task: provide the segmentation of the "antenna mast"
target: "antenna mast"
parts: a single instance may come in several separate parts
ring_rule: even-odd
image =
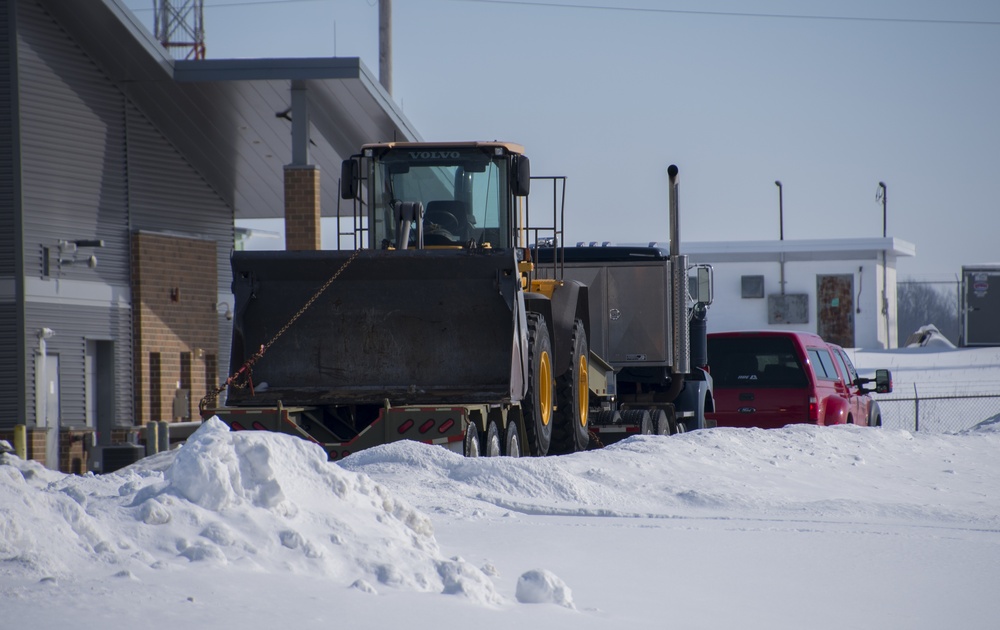
[[[159,42],[177,59],[205,59],[205,37],[203,17],[204,0],[154,0],[154,33]]]

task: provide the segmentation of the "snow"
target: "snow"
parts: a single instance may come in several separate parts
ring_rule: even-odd
[[[559,457],[466,459],[440,447],[402,441],[355,454],[338,464],[329,463],[320,447],[290,436],[255,432],[230,433],[219,420],[208,421],[183,446],[107,475],[70,476],[0,453],[0,623],[5,628],[63,628],[70,622],[98,628],[317,628],[345,624],[358,628],[522,627],[573,628],[995,628],[1000,614],[1000,416],[957,433],[917,433],[891,428],[793,426],[778,430],[710,429],[671,437],[637,436],[601,450]],[[958,381],[967,373],[996,386],[1000,376],[998,349],[930,351],[921,349],[853,353],[860,371],[889,366],[912,381]]]

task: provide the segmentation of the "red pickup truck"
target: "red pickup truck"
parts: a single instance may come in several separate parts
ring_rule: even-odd
[[[869,394],[892,392],[891,373],[887,370],[877,370],[875,378],[861,378],[844,350],[812,333],[792,331],[745,331],[708,334],[708,360],[714,382],[715,410],[705,418],[715,420],[718,426],[776,428],[795,423],[835,424],[882,425],[879,407]],[[874,390],[865,386],[873,382]]]

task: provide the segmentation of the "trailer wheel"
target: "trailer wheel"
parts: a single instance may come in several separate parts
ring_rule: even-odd
[[[501,454],[501,443],[499,430],[495,420],[489,420],[485,435],[482,439],[483,455],[487,457],[499,457]]]
[[[522,403],[522,410],[530,453],[536,456],[543,456],[548,453],[552,436],[552,421],[553,393],[551,343],[544,316],[537,313],[529,313],[527,317],[528,349],[528,370],[527,379],[529,386],[526,396]]]
[[[475,424],[470,422],[467,428],[464,443],[464,453],[465,457],[480,457],[481,453],[479,431]]]
[[[511,419],[508,423],[505,433],[503,454],[509,457],[521,457],[522,453],[519,433],[516,420]]]
[[[627,410],[623,413],[622,417],[624,424],[639,426],[639,435],[649,435],[653,434],[653,423],[652,418],[648,410],[644,409],[634,409],[632,410]]]
[[[556,392],[557,408],[554,419],[551,453],[562,454],[587,450],[589,439],[589,351],[584,323],[578,318],[574,323],[570,342],[572,351],[569,369],[556,380]]]
[[[672,417],[674,413],[669,413],[665,410],[661,408],[651,410],[653,425],[653,433],[657,435],[669,436],[675,432],[675,421]]]

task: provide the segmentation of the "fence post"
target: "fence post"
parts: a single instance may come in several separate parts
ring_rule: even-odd
[[[916,383],[913,383],[914,392],[915,408],[915,432],[919,432],[920,419],[919,408],[919,396]]]

